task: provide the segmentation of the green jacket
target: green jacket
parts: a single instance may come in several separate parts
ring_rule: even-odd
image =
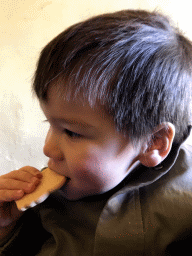
[[[13,233],[8,241],[1,241],[0,255],[21,255],[56,256],[65,255],[69,256],[84,255],[104,256],[108,255],[112,256],[123,255],[135,256],[140,255],[153,256],[164,255],[192,255],[192,147],[184,143],[181,147],[178,145],[174,145],[168,157],[158,166],[154,168],[149,168],[139,165],[114,189],[102,195],[89,197],[81,200],[70,202],[63,198],[61,190],[51,194],[47,200],[41,204],[31,209],[27,210],[18,223]]]

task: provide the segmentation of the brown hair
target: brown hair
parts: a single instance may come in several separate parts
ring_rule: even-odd
[[[139,10],[126,10],[118,12],[100,15],[74,25],[69,28],[60,34],[49,43],[42,51],[38,62],[33,85],[33,89],[39,100],[47,101],[47,93],[50,85],[57,86],[61,93],[65,90],[71,98],[80,97],[89,102],[91,106],[95,106],[96,102],[104,106],[106,110],[113,118],[118,131],[125,133],[134,141],[150,134],[154,128],[163,122],[170,122],[174,124],[176,128],[176,134],[175,141],[180,141],[187,128],[189,121],[189,105],[191,97],[192,51],[192,43],[186,38],[175,28],[171,24],[167,17],[155,12],[150,12]]]

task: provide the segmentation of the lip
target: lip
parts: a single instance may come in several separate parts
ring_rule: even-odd
[[[57,171],[56,172],[57,168],[56,168],[52,165],[51,158],[48,162],[48,168],[60,175],[65,176],[67,180],[67,183],[70,179],[70,177],[69,177],[64,174],[62,174]]]

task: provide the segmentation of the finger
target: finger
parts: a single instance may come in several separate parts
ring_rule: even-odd
[[[30,183],[28,182],[18,180],[10,179],[0,179],[0,189],[3,190],[24,190],[25,193],[31,193],[36,187],[40,182],[40,179],[33,177],[33,178]]]
[[[34,176],[39,177],[39,178],[43,176],[42,175],[40,171],[36,168],[30,166],[26,166],[21,168],[18,170],[23,171],[29,173],[30,173]]]
[[[24,193],[24,191],[22,190],[0,190],[0,203],[5,202],[9,202],[17,200],[23,197]]]
[[[31,182],[32,181],[34,177],[39,179],[43,176],[42,175],[41,173],[40,176],[34,175],[30,173],[20,169],[20,170],[13,171],[5,175],[2,175],[0,178],[1,179],[11,179],[23,181],[27,182]]]

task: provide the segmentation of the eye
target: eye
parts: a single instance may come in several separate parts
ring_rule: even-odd
[[[80,138],[83,136],[79,134],[71,131],[67,129],[65,129],[64,132],[66,133],[68,137],[73,138]]]
[[[63,129],[56,126],[56,128],[60,130],[61,131],[65,131],[63,132],[69,137],[74,139],[77,138],[75,139],[79,138],[82,138],[83,136],[83,135],[73,132],[67,129],[65,129],[63,130]],[[49,122],[49,120],[45,120],[42,122]],[[53,124],[52,126],[54,126]]]

